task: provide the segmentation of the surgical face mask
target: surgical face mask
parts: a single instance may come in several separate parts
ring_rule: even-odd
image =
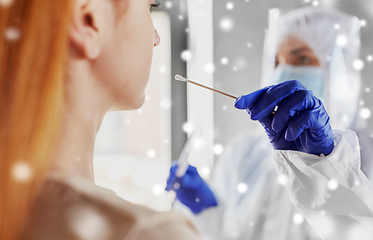
[[[289,80],[297,80],[305,87],[309,90],[311,90],[316,97],[323,101],[323,97],[325,82],[325,72],[323,68],[316,66],[302,66],[298,67],[290,65],[278,65],[274,72],[271,82],[273,84],[277,84]]]

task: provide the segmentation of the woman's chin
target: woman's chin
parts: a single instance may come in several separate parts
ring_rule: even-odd
[[[140,96],[135,100],[127,101],[119,103],[118,103],[110,110],[113,111],[125,111],[136,110],[142,107],[145,101],[145,94],[143,94]]]

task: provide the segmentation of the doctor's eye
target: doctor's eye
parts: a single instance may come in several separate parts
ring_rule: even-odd
[[[299,62],[302,64],[308,64],[312,61],[311,60],[309,57],[305,56],[302,56],[300,57],[299,58]]]

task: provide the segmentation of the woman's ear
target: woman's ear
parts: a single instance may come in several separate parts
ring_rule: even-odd
[[[72,46],[78,53],[79,55],[83,57],[91,60],[97,58],[100,52],[100,48],[99,33],[96,23],[96,18],[94,8],[92,2],[95,0],[77,0],[72,14],[72,18],[69,31],[69,39]]]

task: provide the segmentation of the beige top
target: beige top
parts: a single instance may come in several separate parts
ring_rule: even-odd
[[[79,177],[70,177],[54,174],[48,178],[34,207],[23,238],[29,240],[79,240],[177,240],[196,240],[201,238],[196,228],[184,217],[174,212],[159,213],[144,207],[132,204],[116,196],[114,192],[110,190],[96,186],[87,180]]]

